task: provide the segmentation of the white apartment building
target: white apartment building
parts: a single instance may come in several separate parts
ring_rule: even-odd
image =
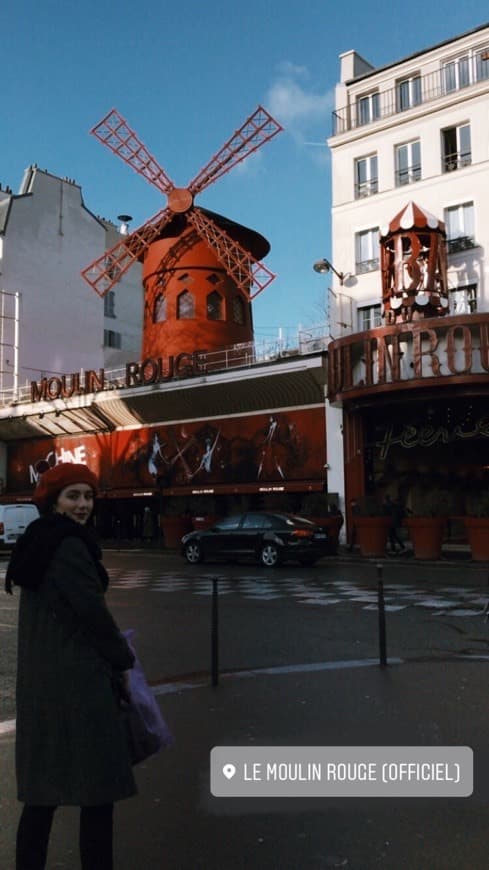
[[[338,492],[343,508],[351,498],[389,492],[413,503],[424,486],[432,485],[434,499],[443,497],[451,513],[464,511],[464,503],[458,502],[453,482],[458,475],[465,492],[479,491],[487,475],[485,427],[489,378],[486,354],[489,304],[489,119],[489,23],[378,69],[353,50],[340,54],[340,80],[336,87],[332,134],[328,141],[332,159],[332,261],[322,261],[332,271],[328,302],[331,343],[329,347],[329,398],[327,402],[328,490]],[[427,217],[427,230],[442,221],[446,230],[446,288],[443,316],[424,320],[420,311],[390,320],[382,314],[381,240],[409,203],[416,204]],[[378,446],[390,438],[397,439],[396,451]],[[398,232],[413,230],[401,217]],[[400,292],[394,304],[401,306]]]
[[[89,369],[118,367],[132,357],[139,358],[142,327],[141,266],[137,264],[131,267],[113,292],[101,300],[80,276],[80,271],[120,239],[119,229],[115,224],[95,216],[84,204],[81,187],[73,180],[56,176],[32,165],[25,171],[18,195],[8,188],[0,190],[0,392],[10,391],[16,382],[19,388],[33,380]]]
[[[472,31],[378,69],[353,50],[340,55],[340,81],[337,85],[332,135],[328,141],[332,158],[332,264],[346,276],[343,288],[337,282],[336,297],[330,298],[332,336],[381,325],[379,257],[379,233],[410,200],[446,223],[448,245],[448,272],[451,314],[489,310],[489,278],[486,251],[489,241],[489,23]]]

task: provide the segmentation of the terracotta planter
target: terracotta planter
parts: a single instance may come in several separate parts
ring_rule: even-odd
[[[209,528],[215,524],[218,519],[218,515],[201,515],[197,516],[192,516],[192,528],[195,530],[200,530]]]
[[[163,540],[165,548],[179,549],[181,545],[181,538],[187,533],[192,530],[192,521],[190,517],[171,516],[161,517],[161,526],[163,533]]]
[[[415,558],[427,560],[435,560],[440,559],[443,534],[446,521],[444,517],[412,517],[405,520],[405,523],[408,529],[413,548]]]
[[[472,559],[476,561],[489,561],[489,517],[464,517],[464,523],[471,550]]]
[[[375,516],[371,517],[356,515],[353,518],[355,541],[359,548],[362,556],[371,557],[379,557],[384,555],[385,553],[389,529],[392,521],[390,517],[384,516]]]
[[[339,515],[334,515],[332,516],[308,516],[307,519],[319,526],[325,528],[328,534],[328,538],[331,543],[331,554],[336,554],[338,546],[339,533],[343,523],[343,518]]]

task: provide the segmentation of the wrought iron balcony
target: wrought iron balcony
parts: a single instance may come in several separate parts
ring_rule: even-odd
[[[396,187],[407,185],[415,182],[421,180],[421,165],[414,165],[406,168],[396,170],[395,175],[395,181]]]
[[[465,236],[454,237],[456,238],[447,239],[447,250],[449,254],[453,254],[472,249],[477,246],[475,240],[473,236],[463,235]]]
[[[484,49],[476,54],[466,68],[459,67],[458,74],[454,74],[453,64],[448,64],[442,69],[420,76],[420,85],[410,92],[402,89],[406,81],[400,81],[392,88],[380,91],[373,89],[371,94],[362,94],[349,105],[332,112],[332,135],[335,136],[402,113],[407,110],[469,88],[489,79],[489,49]],[[364,97],[372,97],[368,101]]]
[[[374,178],[367,181],[355,184],[355,199],[364,198],[377,193],[378,191],[378,179]]]
[[[452,153],[444,155],[443,160],[443,172],[449,172],[457,170],[471,164],[471,151],[466,151],[462,152]]]
[[[380,264],[379,258],[375,258],[368,260],[360,261],[356,262],[355,268],[356,274],[362,274],[377,270]]]

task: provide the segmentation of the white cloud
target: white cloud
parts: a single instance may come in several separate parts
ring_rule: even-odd
[[[297,142],[304,144],[312,138],[315,142],[322,135],[326,138],[330,112],[333,107],[333,96],[331,92],[318,93],[308,86],[310,78],[307,68],[295,65],[287,61],[280,64],[277,70],[277,77],[268,90],[266,106],[274,117],[278,120]]]

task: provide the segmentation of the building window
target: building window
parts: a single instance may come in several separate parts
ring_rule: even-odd
[[[378,192],[378,165],[377,154],[360,158],[355,161],[355,198],[362,198]]]
[[[465,124],[445,129],[442,132],[442,149],[443,171],[446,172],[453,171],[471,164],[471,137],[469,124]]]
[[[223,320],[223,300],[221,296],[218,292],[214,291],[207,296],[207,318],[211,320]]]
[[[449,93],[469,85],[471,80],[470,71],[470,60],[469,55],[464,55],[460,57],[445,63],[443,67],[443,79],[445,92]]]
[[[477,284],[470,284],[468,285],[462,285],[450,290],[450,310],[452,314],[463,314],[472,313],[477,310]]]
[[[245,321],[245,308],[243,299],[239,296],[235,296],[232,302],[232,316],[234,322],[240,325],[244,325]]]
[[[214,272],[212,273],[206,277],[206,280],[211,284],[215,286],[218,284],[222,283],[223,277],[222,279],[222,275],[219,275]]]
[[[422,102],[421,76],[417,74],[397,82],[396,88],[397,110],[403,111],[418,105]]]
[[[166,297],[162,294],[158,294],[156,298],[154,303],[153,314],[153,322],[162,322],[166,320],[167,316],[167,302]]]
[[[356,273],[360,274],[378,269],[379,267],[379,236],[378,227],[360,232],[355,235],[356,257]]]
[[[187,271],[181,274],[183,275],[178,276],[177,280],[183,284],[188,285],[193,284],[194,280]]]
[[[379,305],[375,305],[358,308],[357,313],[358,331],[362,332],[382,326],[381,309],[380,303]]]
[[[467,250],[475,247],[474,216],[474,206],[472,202],[462,204],[445,209],[445,220],[447,235],[447,245],[448,253],[452,254]]]
[[[378,92],[373,92],[373,93],[357,98],[357,113],[358,125],[362,125],[370,123],[376,120],[380,117],[380,97]]]
[[[475,52],[470,51],[456,58],[451,59],[443,64],[443,84],[445,93],[450,93],[463,88],[478,81],[486,80],[489,76],[489,48],[486,47]]]
[[[489,76],[489,48],[485,48],[476,53],[476,77],[477,81],[486,80]]]
[[[194,300],[193,295],[188,291],[184,291],[177,297],[177,319],[189,319],[195,317]]]
[[[121,348],[121,334],[117,332],[110,330],[104,330],[104,347],[119,349]]]
[[[421,179],[421,149],[419,140],[415,140],[399,146],[395,147],[395,180],[396,186],[402,186],[412,183]]]
[[[109,291],[104,297],[104,316],[109,317],[115,318],[115,291]]]

